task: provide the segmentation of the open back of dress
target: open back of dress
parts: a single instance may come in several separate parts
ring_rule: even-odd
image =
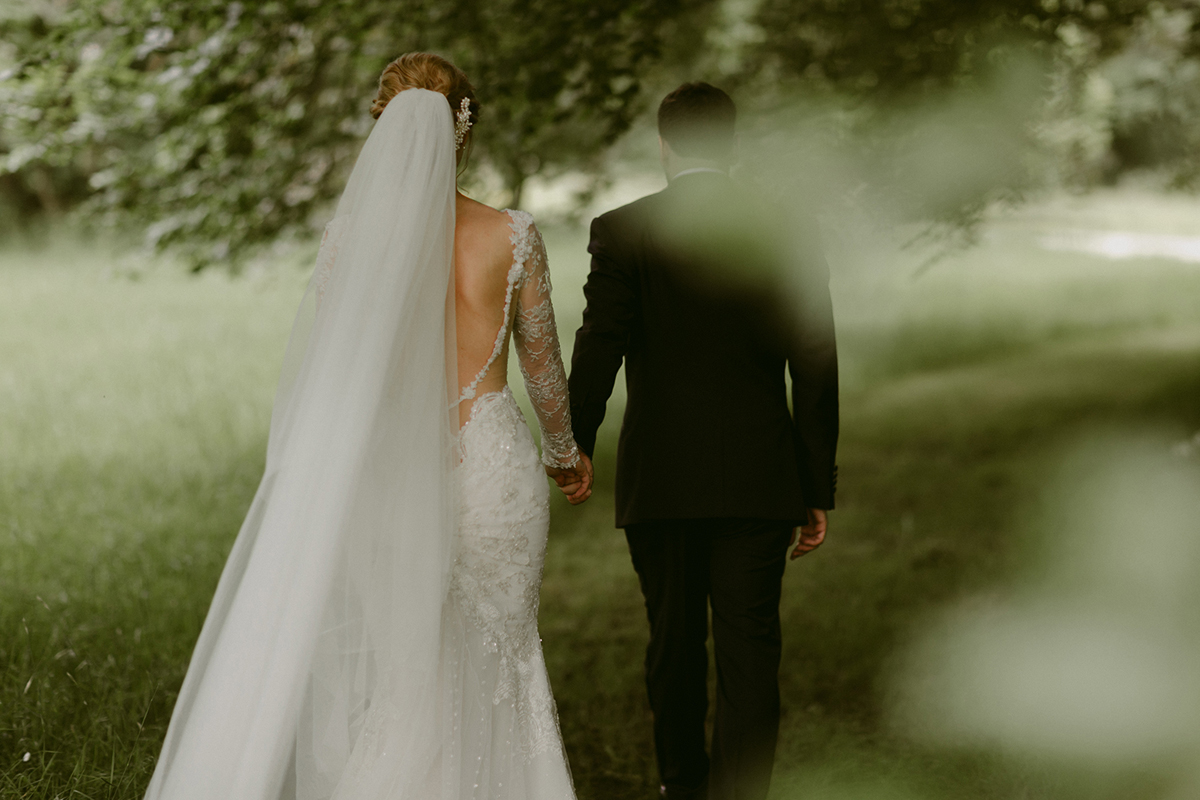
[[[511,329],[519,364],[540,427],[544,463],[549,466],[570,467],[578,463],[578,453],[571,430],[566,378],[552,304],[550,274],[544,245],[529,213],[507,209],[514,256],[507,277],[502,323],[487,361],[471,382],[461,388],[457,403],[475,403],[478,385],[490,372],[502,353]]]

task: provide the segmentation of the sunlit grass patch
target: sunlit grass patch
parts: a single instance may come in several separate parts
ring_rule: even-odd
[[[96,797],[134,797],[144,788],[183,671],[222,563],[260,473],[272,387],[299,284],[281,275],[276,284],[233,279],[214,273],[193,279],[168,270],[133,278],[116,263],[67,251],[56,264],[41,253],[8,254],[0,266],[0,353],[0,594],[0,775],[0,794],[47,798],[77,790]]]

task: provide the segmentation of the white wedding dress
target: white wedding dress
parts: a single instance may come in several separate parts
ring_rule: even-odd
[[[486,365],[460,395],[459,402],[472,403],[469,418],[460,431],[458,542],[454,552],[443,624],[443,704],[445,717],[443,758],[427,776],[397,773],[387,755],[409,735],[405,721],[390,708],[376,705],[368,712],[361,736],[363,744],[352,760],[334,798],[458,798],[474,800],[567,800],[575,797],[537,629],[538,604],[549,525],[549,490],[543,465],[574,466],[580,457],[571,432],[567,386],[550,295],[549,271],[544,246],[528,212],[509,211],[514,257],[509,270],[503,324]],[[541,460],[525,419],[508,387],[476,396],[476,388],[507,350],[510,328],[527,389],[539,422],[544,453]],[[442,786],[447,779],[459,785]]]
[[[574,793],[537,630],[538,601],[549,519],[549,490],[542,463],[567,467],[577,463],[544,247],[528,213],[509,211],[513,251],[501,328],[488,362],[470,385],[457,389],[453,266],[455,154],[452,114],[443,95],[413,88],[391,100],[365,144],[327,234],[291,337],[274,408],[265,475],[227,563],[184,681],[146,799],[155,800],[573,800]],[[482,377],[504,366],[510,335],[541,430],[543,460],[509,388],[475,396]],[[459,403],[471,403],[468,421],[459,429]]]

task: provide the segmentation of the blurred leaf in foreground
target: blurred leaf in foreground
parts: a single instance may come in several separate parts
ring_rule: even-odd
[[[1018,756],[1059,763],[1091,775],[1150,774],[1181,797],[1200,783],[1200,520],[1200,464],[1154,437],[1140,438],[1099,438],[1079,446],[1065,464],[1052,507],[1039,526],[1046,536],[1045,563],[1039,575],[1015,597],[967,602],[943,619],[911,652],[897,690],[899,718],[929,742],[953,747],[995,748]]]

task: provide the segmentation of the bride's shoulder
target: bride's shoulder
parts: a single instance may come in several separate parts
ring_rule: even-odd
[[[497,209],[472,199],[459,195],[456,212],[459,220],[465,227],[469,227],[481,233],[507,236],[513,225],[514,218],[518,218],[522,215],[530,216],[524,212]]]
[[[499,210],[460,195],[457,206],[458,234],[461,243],[466,245],[468,249],[484,257],[482,261],[506,269],[513,259],[516,233],[529,225],[531,220],[526,212]],[[523,214],[529,221],[522,219]]]
[[[457,214],[464,226],[473,228],[492,237],[509,241],[511,245],[515,245],[529,234],[537,234],[537,228],[532,215],[527,211],[512,209],[497,209],[461,195],[459,195]]]

